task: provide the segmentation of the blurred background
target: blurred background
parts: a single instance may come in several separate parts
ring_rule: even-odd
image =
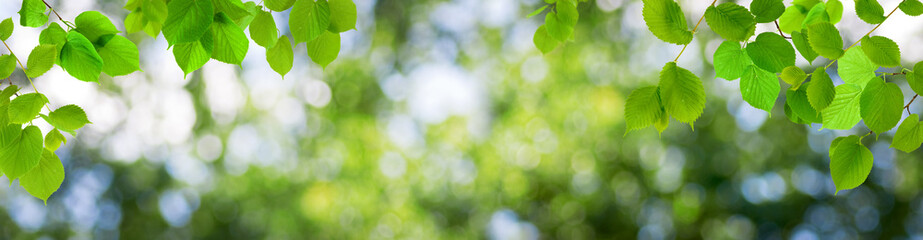
[[[849,131],[831,131],[787,121],[781,96],[771,114],[751,107],[741,100],[737,82],[715,78],[710,56],[722,41],[704,24],[678,63],[703,78],[709,103],[694,128],[674,121],[660,137],[653,127],[625,135],[623,108],[625,97],[635,88],[657,84],[659,71],[682,47],[661,42],[649,32],[641,16],[640,0],[592,0],[581,4],[576,39],[544,57],[532,44],[532,35],[545,16],[524,17],[545,3],[541,0],[354,0],[359,12],[358,30],[344,33],[339,58],[325,70],[308,60],[304,44],[297,46],[294,70],[282,80],[266,63],[264,49],[252,42],[242,67],[212,61],[185,79],[162,36],[153,39],[140,32],[126,35],[140,47],[142,71],[125,77],[101,79],[99,85],[77,81],[57,67],[34,83],[55,107],[75,103],[85,108],[92,122],[57,152],[67,169],[64,184],[49,200],[47,206],[4,177],[0,183],[0,239],[184,239],[188,238],[245,239],[602,239],[798,239],[923,238],[920,151],[908,154],[889,148],[891,132],[865,142],[876,158],[867,183],[836,195],[829,175],[827,150],[834,137],[868,132],[862,124]],[[921,22],[897,12],[875,32],[893,39],[902,47],[906,67],[923,58]],[[101,11],[123,30],[124,0],[49,0],[58,12],[68,20],[87,10]],[[40,30],[18,26],[19,0],[4,0],[0,2],[0,18],[12,17],[18,25],[9,43],[17,55],[24,56],[37,44]],[[843,1],[845,12],[840,27],[848,46],[873,27],[856,18],[852,1]],[[680,0],[690,26],[703,14],[708,2]],[[274,14],[281,31],[287,33],[287,12]],[[809,71],[828,61],[820,58],[812,65],[799,57],[798,65]],[[21,70],[11,77],[19,86],[28,84]],[[757,32],[776,31],[773,24],[758,24]],[[887,11],[900,1],[880,1]],[[901,80],[908,101],[913,94]],[[910,109],[921,114],[920,103]]]

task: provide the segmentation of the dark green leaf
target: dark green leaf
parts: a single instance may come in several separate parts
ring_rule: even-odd
[[[210,0],[171,0],[168,5],[168,15],[163,27],[163,33],[167,41],[172,45],[198,41],[208,30],[213,21],[214,15],[214,9]]]
[[[791,32],[792,41],[798,51],[803,57],[807,61],[810,63],[816,59],[818,55],[813,49],[810,45],[808,36],[798,31]],[[807,29],[803,29],[806,33]]]

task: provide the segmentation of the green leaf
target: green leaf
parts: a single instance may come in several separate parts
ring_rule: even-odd
[[[810,87],[811,82],[805,83],[807,85],[796,90],[788,89],[786,97],[786,102],[791,108],[793,113],[794,113],[801,119],[813,123],[822,123],[822,118],[821,114],[812,107],[809,102],[806,89]]]
[[[902,10],[901,11],[908,15],[913,16],[918,16],[922,14],[923,14],[923,3],[922,3],[918,0],[905,0],[900,3],[898,7]]]
[[[923,126],[920,125],[919,116],[916,114],[911,114],[899,126],[893,138],[890,147],[909,153],[914,151],[920,147],[923,142]]]
[[[754,42],[748,44],[746,48],[747,52],[754,64],[765,70],[774,73],[781,72],[785,67],[794,65],[795,61],[795,56],[794,49],[790,43],[784,38],[776,33],[768,32],[760,33]]]
[[[802,29],[810,25],[818,23],[824,23],[822,22],[828,23],[830,22],[830,18],[826,10],[825,4],[821,3],[817,3],[817,4],[813,6],[807,14],[802,24]]]
[[[8,18],[1,21],[0,22],[0,40],[6,41],[11,35],[13,31],[14,27],[14,25],[11,18]]]
[[[803,12],[806,12],[808,8],[809,9],[817,4],[823,2],[820,0],[795,0],[791,3],[795,6],[796,6],[800,7],[804,9]]]
[[[86,114],[83,109],[76,105],[71,104],[59,108],[49,113],[48,118],[50,124],[56,128],[64,131],[71,132],[75,131],[81,128],[86,124],[91,123],[87,118]]]
[[[650,31],[658,38],[666,42],[680,45],[684,45],[690,43],[692,39],[692,33],[688,28],[685,16],[679,5],[674,0],[643,0],[643,7],[642,12],[643,18]]]
[[[877,0],[855,0],[855,9],[856,13],[860,19],[870,24],[879,24],[883,22],[886,18],[884,15],[884,10]]]
[[[211,0],[171,0],[168,5],[168,15],[163,26],[163,32],[164,36],[171,46],[178,44],[198,41],[207,32],[214,19],[214,9]]]
[[[900,66],[900,62],[901,54],[898,45],[890,39],[882,36],[877,36],[869,37],[867,36],[861,39],[861,47],[866,56],[875,64],[885,67],[895,67]]]
[[[527,15],[526,18],[530,18],[543,12],[549,5],[545,5],[540,8]]]
[[[741,48],[739,43],[730,41],[724,41],[715,52],[713,58],[716,76],[728,80],[732,80],[740,78],[748,67],[753,64],[746,52]]]
[[[885,83],[884,79],[876,78],[871,80],[863,90],[860,96],[860,115],[869,129],[878,134],[888,131],[894,127],[900,120],[903,108],[903,95],[899,86],[893,83]]]
[[[320,65],[324,68],[337,58],[340,48],[340,38],[339,34],[325,31],[319,38],[307,43],[307,52],[312,61]]]
[[[839,1],[841,0],[828,0],[825,7],[827,13],[829,17],[829,21],[834,24],[838,23],[842,19],[843,9],[843,4]]]
[[[289,22],[290,31],[296,44],[302,42],[309,42],[317,38],[323,34],[330,25],[330,11],[329,6],[326,0],[321,0],[316,3],[312,0],[297,0],[294,5],[290,13]]]
[[[800,118],[791,108],[790,104],[787,101],[784,105],[783,109],[786,116],[791,122],[798,124],[810,124],[810,122],[808,122]]]
[[[861,138],[858,136],[849,136],[839,142],[835,149],[830,161],[830,168],[831,176],[837,191],[855,188],[862,184],[870,173],[873,165],[873,156],[867,147],[861,144]]]
[[[850,136],[843,136],[835,138],[833,141],[832,141],[829,149],[828,152],[829,157],[832,158],[834,153],[836,150],[837,145],[847,138],[852,137]]]
[[[356,6],[352,0],[329,0],[330,14],[330,24],[328,28],[329,31],[337,33],[344,32],[356,28],[357,14]]]
[[[824,68],[816,68],[811,77],[812,79],[810,85],[806,87],[806,93],[810,104],[816,111],[820,112],[830,105],[834,99],[836,93],[834,85],[831,78],[829,77]]]
[[[679,121],[685,123],[691,123],[697,119],[703,112],[706,100],[705,97],[704,86],[698,77],[690,71],[677,66],[675,62],[668,62],[663,68],[660,74],[660,79],[659,86],[661,97],[661,101],[667,113]]]
[[[661,103],[661,99],[658,88],[654,86],[637,89],[631,92],[626,101],[625,110],[626,129],[626,134],[631,131],[645,128],[659,122],[666,113]]]
[[[807,35],[802,33],[798,31],[793,31],[791,34],[792,41],[798,51],[808,63],[812,62],[816,59],[818,55],[809,44],[809,39]],[[803,30],[806,32],[809,30],[805,29]]]
[[[27,93],[19,96],[12,100],[9,106],[8,113],[10,123],[21,124],[28,123],[38,115],[41,109],[48,101],[46,97],[39,93]]]
[[[740,82],[740,89],[743,99],[753,107],[771,112],[777,98],[781,89],[778,79],[775,74],[762,69],[752,64],[744,73]]]
[[[551,12],[546,15],[545,21],[544,25],[548,34],[549,35],[558,41],[562,42],[566,41],[572,37],[574,28],[570,25],[566,25],[556,13]]]
[[[8,106],[10,102],[10,98],[19,90],[18,86],[14,85],[9,85],[8,87],[4,88],[2,92],[0,92],[0,105],[4,106]],[[0,118],[2,118],[2,121],[0,121],[0,126],[4,126],[9,123],[9,118],[8,114],[0,114]],[[2,110],[0,113],[6,113],[8,110],[8,108]]]
[[[860,105],[859,103],[861,88],[854,84],[841,84],[835,88],[835,95],[833,100],[827,107],[822,110],[823,120],[823,128],[844,130],[849,129],[856,125],[861,119],[859,112]]]
[[[240,19],[250,15],[250,13],[244,6],[241,0],[211,0],[213,5],[214,11],[215,14],[219,13],[223,13],[233,20]]]
[[[104,63],[102,71],[111,76],[120,76],[129,74],[134,72],[140,70],[139,63],[139,52],[137,47],[135,44],[125,37],[113,34],[101,37],[100,42],[102,46],[96,49],[98,52]]]
[[[871,61],[859,48],[854,47],[849,49],[838,61],[838,71],[839,75],[844,82],[854,84],[860,88],[864,87],[869,80],[875,77],[874,71],[878,69],[878,66]]]
[[[42,152],[40,160],[37,166],[20,178],[20,185],[33,196],[42,200],[47,206],[47,200],[53,193],[57,191],[63,182],[65,177],[64,169],[60,159],[52,152],[46,149]]]
[[[785,11],[785,7],[782,0],[753,0],[750,5],[750,9],[755,17],[755,21],[759,23],[765,23],[772,22],[779,18]]]
[[[915,75],[923,72],[923,61],[916,63],[913,67],[913,71],[906,73],[906,79],[908,83],[911,88],[915,93],[919,94],[923,93],[923,76],[919,77]],[[2,57],[0,57],[0,65],[2,65]]]
[[[120,33],[107,17],[96,11],[86,11],[77,16],[75,20],[76,30],[82,34],[91,42],[97,42],[101,36],[106,35]]]
[[[533,42],[536,47],[544,54],[546,54],[554,50],[561,43],[549,35],[546,30],[544,25],[541,25],[536,31],[533,37]]]
[[[264,5],[269,9],[276,12],[281,12],[286,10],[290,8],[295,4],[295,0],[265,0]]]
[[[173,54],[178,65],[184,72],[184,76],[202,67],[208,62],[212,55],[213,49],[213,40],[212,33],[208,32],[202,36],[202,38],[198,41],[178,44],[173,47]]]
[[[257,44],[266,48],[270,48],[275,45],[279,34],[276,24],[271,13],[263,11],[260,11],[251,23],[249,29],[250,37]]]
[[[236,19],[235,22],[241,29],[246,29],[251,23],[255,18],[256,16],[262,9],[261,7],[257,7],[255,3],[253,2],[247,2],[243,4],[245,9],[247,9],[248,13],[247,15],[239,19]]]
[[[57,54],[57,49],[56,45],[46,44],[41,44],[43,45],[36,46],[31,52],[28,58],[26,75],[31,78],[35,78],[42,75],[46,72],[52,68],[56,60]]]
[[[44,139],[45,148],[48,150],[52,151],[52,152],[58,149],[61,145],[66,144],[67,141],[63,134],[57,129],[53,129],[47,133]]]
[[[753,35],[755,30],[755,24],[753,16],[747,9],[739,5],[732,3],[724,3],[717,6],[711,6],[706,10],[705,15],[706,21],[712,30],[722,37],[728,40],[738,42],[746,41],[749,37]]]
[[[126,15],[124,23],[125,28],[127,33],[133,33],[137,32],[142,31],[145,25],[148,24],[147,19],[145,19],[143,13],[139,11],[132,11]]]
[[[15,136],[8,140],[0,150],[0,169],[11,181],[23,176],[38,165],[41,157],[43,148],[41,131],[35,126],[29,126],[19,131],[19,125],[12,124],[7,126],[10,130],[3,129],[4,139],[9,135]]]
[[[39,40],[39,44],[51,44],[56,45],[58,53],[61,50],[67,41],[67,32],[57,23],[53,22],[45,29],[40,33]]]
[[[796,31],[802,30],[802,25],[806,16],[804,11],[798,6],[790,6],[785,9],[783,14],[778,19],[781,30],[786,33],[790,33]]]
[[[215,19],[212,25],[213,40],[214,46],[211,57],[219,61],[231,64],[241,64],[248,51],[249,45],[249,41],[241,28],[223,13],[219,13],[215,15]]]
[[[0,55],[0,79],[4,79],[9,77],[15,71],[16,67],[16,60],[15,56],[11,55]]]
[[[279,74],[284,77],[291,69],[293,65],[293,49],[290,41],[288,37],[283,35],[278,41],[272,48],[267,49],[266,54],[267,61],[272,69]]]
[[[88,82],[97,82],[103,67],[103,60],[96,51],[93,44],[85,37],[80,33],[76,31],[70,31],[67,36],[67,41],[63,47],[60,54],[60,66],[71,75],[80,80]]]
[[[48,16],[45,12],[46,10],[46,6],[42,0],[22,0],[21,10],[18,12],[20,15],[20,25],[28,27],[39,27],[43,25],[48,22]]]
[[[155,23],[161,25],[165,23],[168,16],[169,8],[166,0],[144,0],[145,2],[144,7],[141,9],[143,14],[150,22]]]
[[[805,72],[800,68],[796,66],[791,66],[784,68],[780,76],[781,79],[792,86],[797,89],[800,84],[805,80],[807,76]]]
[[[843,41],[838,31],[834,25],[828,22],[820,22],[808,26],[807,34],[810,45],[818,55],[834,60],[839,58],[844,54],[843,45]]]

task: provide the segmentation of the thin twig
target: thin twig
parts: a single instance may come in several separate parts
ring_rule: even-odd
[[[697,29],[703,20],[705,16],[703,14],[698,21],[694,27],[692,31],[693,36],[696,33]],[[674,60],[673,62],[677,62],[679,58],[683,53],[688,46],[690,44],[688,43],[686,44],[685,44],[680,52]],[[710,5],[710,6],[714,5],[717,1],[718,0],[714,0]],[[691,39],[690,42],[691,44]]]
[[[775,26],[776,26],[778,31],[779,31],[779,33],[783,38],[788,39],[792,39],[791,37],[787,36],[784,35],[783,31],[782,31],[778,22],[778,20],[776,20],[775,22],[774,20]]]
[[[72,26],[66,21],[55,11],[53,7],[44,0],[41,1],[58,17],[60,21],[70,28],[74,28],[76,27]]]
[[[909,107],[919,95],[917,94],[915,94],[912,98],[904,107],[904,109],[909,113],[907,114],[911,114],[909,110]]]
[[[39,93],[33,82],[26,71],[27,70],[18,57],[14,54],[12,50],[9,46],[5,41],[2,41],[4,45],[20,66],[24,74],[29,81],[31,86],[32,86],[34,91],[37,93]],[[51,109],[48,105],[47,101],[45,106],[51,113]],[[12,86],[12,81],[11,84]]]

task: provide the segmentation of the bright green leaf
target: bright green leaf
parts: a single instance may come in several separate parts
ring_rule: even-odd
[[[214,19],[214,9],[210,0],[171,0],[168,5],[168,15],[163,27],[163,33],[167,41],[172,45],[198,41],[207,32]]]
[[[57,128],[53,129],[47,133],[44,139],[45,148],[51,151],[54,151],[58,149],[61,145],[66,144],[67,140],[63,134],[57,129],[55,129]]]
[[[111,76],[120,76],[129,74],[134,72],[140,70],[139,63],[139,52],[137,46],[124,36],[114,35],[107,35],[100,38],[101,47],[97,48],[97,50],[104,63],[102,71]]]
[[[899,86],[893,83],[885,83],[884,79],[876,78],[871,80],[863,90],[860,96],[860,115],[869,129],[879,134],[888,131],[894,127],[900,120],[903,108],[903,95]]]
[[[843,41],[838,31],[834,25],[828,22],[820,22],[808,26],[807,36],[808,34],[808,41],[813,50],[818,54],[829,59],[835,60],[839,58],[844,54],[843,45]]]
[[[753,107],[771,112],[777,98],[781,89],[778,79],[775,74],[762,69],[752,64],[744,73],[741,78],[740,85],[740,89],[743,99]]]
[[[796,31],[802,30],[802,25],[806,16],[802,9],[799,8],[799,6],[790,6],[785,9],[783,14],[778,19],[781,30],[786,33],[790,33]]]
[[[0,79],[4,79],[9,77],[15,71],[16,67],[16,60],[15,56],[11,55],[0,55]]]
[[[0,22],[0,40],[6,41],[12,34],[14,27],[14,26],[13,22],[11,18],[8,18],[1,21]]]
[[[97,82],[103,67],[103,60],[96,51],[93,44],[85,37],[80,32],[72,31],[67,34],[67,42],[63,47],[60,54],[60,64],[64,70],[77,79],[88,82]]]
[[[881,36],[874,36],[870,37],[866,36],[861,41],[861,47],[866,56],[874,63],[884,67],[895,67],[900,66],[901,53],[897,44],[889,38]]]
[[[886,18],[884,15],[884,11],[883,7],[879,4],[877,0],[855,0],[855,9],[856,13],[860,19],[870,24],[879,24],[883,22]]]
[[[266,48],[270,48],[275,45],[279,34],[276,24],[271,13],[263,11],[260,11],[252,21],[249,28],[250,37],[257,44]]]
[[[169,8],[166,0],[144,0],[145,4],[141,11],[145,17],[149,21],[153,23],[161,24],[165,23],[168,16]]]
[[[324,68],[337,58],[340,48],[340,35],[326,31],[319,37],[312,41],[307,43],[307,52],[312,61],[320,65]]]
[[[9,105],[8,114],[10,123],[19,124],[29,123],[32,120],[38,115],[41,109],[48,101],[46,97],[39,93],[27,93],[14,98]]]
[[[688,28],[685,16],[679,5],[673,0],[643,0],[643,7],[642,12],[643,18],[650,31],[658,38],[666,42],[680,45],[684,45],[690,43],[692,39],[692,33]]]
[[[873,165],[873,156],[867,147],[861,144],[861,138],[858,136],[849,136],[839,142],[835,148],[830,160],[830,168],[831,176],[837,191],[855,188],[862,184],[870,173]]]
[[[532,12],[526,16],[526,18],[530,18],[541,13],[551,5],[545,5],[540,8]]]
[[[67,32],[57,23],[53,22],[45,29],[40,33],[39,40],[39,44],[51,44],[56,45],[58,53],[61,50],[67,41]]]
[[[909,85],[914,92],[918,94],[923,94],[923,76],[916,76],[916,74],[923,74],[923,61],[916,63],[913,67],[912,71],[906,73],[906,79]],[[0,57],[0,62],[2,62],[2,57]]]
[[[903,0],[899,5],[899,9],[900,7],[901,11],[908,15],[913,16],[918,16],[922,14],[923,14],[923,3],[922,3],[918,0]]]
[[[41,44],[43,45],[36,46],[31,52],[28,58],[27,64],[27,69],[26,73],[28,77],[35,78],[42,75],[53,67],[57,57],[57,49],[56,45],[46,44]]]
[[[83,109],[76,105],[71,104],[59,108],[49,113],[48,118],[50,124],[56,128],[61,130],[70,132],[75,131],[82,127],[86,124],[91,123],[88,119]]]
[[[843,9],[843,4],[839,1],[841,0],[828,0],[825,7],[827,13],[829,17],[829,21],[834,24],[838,23],[842,19]]]
[[[296,0],[265,0],[264,5],[269,9],[276,12],[281,12],[286,10],[290,8],[294,5],[295,1]]]
[[[96,11],[86,11],[77,16],[75,20],[76,30],[82,34],[91,42],[97,42],[101,36],[118,33],[120,32],[107,17]]]
[[[545,20],[545,28],[548,34],[558,41],[563,42],[568,40],[572,36],[574,28],[573,26],[565,24],[561,18],[557,14],[552,12],[547,14]]]
[[[546,54],[554,50],[561,43],[549,35],[546,30],[544,25],[541,25],[536,31],[533,37],[533,42],[536,47],[544,54]]]
[[[287,36],[282,36],[275,45],[271,48],[267,49],[266,54],[267,61],[272,69],[279,74],[284,77],[291,69],[293,65],[293,49],[290,41]]]
[[[691,123],[697,119],[703,112],[706,100],[705,97],[704,86],[698,77],[690,71],[677,66],[675,62],[668,62],[663,68],[660,74],[660,80],[659,84],[661,100],[667,114],[669,114],[679,121],[685,123]]]
[[[794,65],[795,61],[795,56],[794,49],[790,43],[784,38],[776,33],[768,32],[760,33],[754,42],[748,44],[746,48],[747,52],[754,64],[765,70],[774,73],[781,72],[785,67]]]
[[[841,84],[835,88],[835,95],[833,101],[822,111],[823,119],[823,128],[832,129],[839,129],[841,130],[850,129],[858,123],[861,119],[859,112],[860,112],[859,96],[861,91],[861,88],[854,84]]]
[[[212,25],[213,40],[214,46],[211,57],[219,61],[231,64],[241,64],[248,51],[249,45],[249,41],[241,28],[223,13],[219,13],[215,15],[215,19]]]
[[[625,106],[626,134],[631,131],[645,128],[659,122],[666,113],[662,106],[658,88],[654,86],[637,89],[631,92],[626,101]]]
[[[326,0],[321,0],[316,3],[312,0],[297,0],[294,5],[290,13],[289,20],[289,26],[294,40],[296,44],[302,42],[309,42],[317,38],[323,34],[329,26],[330,22],[330,12],[329,5]]]
[[[923,142],[923,127],[920,123],[918,114],[910,114],[899,126],[893,138],[890,147],[909,153],[919,148]]]
[[[826,10],[825,4],[819,3],[812,7],[806,15],[804,20],[802,24],[802,29],[810,25],[818,23],[830,23],[830,18]]]
[[[17,93],[19,89],[17,85],[10,85],[2,90],[0,93],[0,105],[6,106],[10,103],[10,99],[13,95]],[[0,126],[4,126],[9,123],[9,118],[8,114],[0,114],[0,118],[4,119],[0,122]],[[4,109],[0,113],[6,113],[8,108]]]
[[[173,47],[173,54],[178,65],[184,72],[184,76],[202,67],[206,63],[208,62],[212,55],[213,49],[213,40],[212,33],[208,32],[202,36],[202,38],[198,41],[178,44]]]
[[[235,20],[243,18],[251,14],[245,7],[241,0],[211,0],[213,4],[214,12],[216,14],[220,12],[225,14],[229,19]]]
[[[47,199],[55,192],[59,189],[64,180],[65,176],[64,169],[61,160],[52,152],[46,149],[41,153],[41,157],[37,166],[20,178],[20,184],[33,196],[43,200],[47,205]]]
[[[330,24],[328,28],[329,31],[337,33],[344,32],[355,28],[357,19],[357,9],[352,0],[329,0],[330,14]],[[562,9],[558,9],[559,13]]]
[[[755,17],[755,21],[759,23],[765,23],[772,22],[779,18],[785,11],[785,7],[782,0],[753,0],[750,5],[750,9]]]
[[[826,108],[834,99],[836,93],[834,85],[831,78],[829,77],[824,68],[817,68],[812,74],[811,84],[806,87],[806,93],[810,104],[816,111],[820,112]]]
[[[754,34],[755,28],[754,18],[747,9],[739,5],[732,3],[724,3],[717,6],[711,6],[706,10],[705,15],[706,21],[712,30],[724,38],[731,41],[740,42],[745,41]]]
[[[839,75],[844,82],[854,84],[861,88],[865,86],[867,82],[875,76],[874,71],[878,69],[878,66],[871,61],[857,46],[849,49],[838,61],[838,71]]]
[[[0,169],[11,181],[21,177],[38,165],[42,154],[43,144],[41,131],[35,126],[29,126],[19,131],[20,125],[12,124],[5,127],[10,129],[4,129],[3,134],[5,139],[9,134],[13,136],[5,140],[3,145],[0,149]]]
[[[713,58],[716,76],[728,80],[732,80],[740,78],[744,72],[752,63],[752,62],[746,52],[741,48],[739,43],[730,41],[724,41],[715,52]]]
[[[809,39],[807,35],[802,33],[798,31],[791,32],[792,41],[798,51],[803,57],[807,61],[810,63],[816,59],[818,55],[809,44]],[[806,29],[802,29],[806,32],[809,31]]]
[[[800,68],[796,66],[789,66],[784,69],[780,75],[781,79],[795,88],[801,84],[805,80],[807,76],[805,72]]]
[[[20,15],[20,25],[28,27],[39,27],[47,23],[49,18],[47,14],[45,13],[47,8],[43,1],[44,0],[22,0],[21,10],[18,12]]]

